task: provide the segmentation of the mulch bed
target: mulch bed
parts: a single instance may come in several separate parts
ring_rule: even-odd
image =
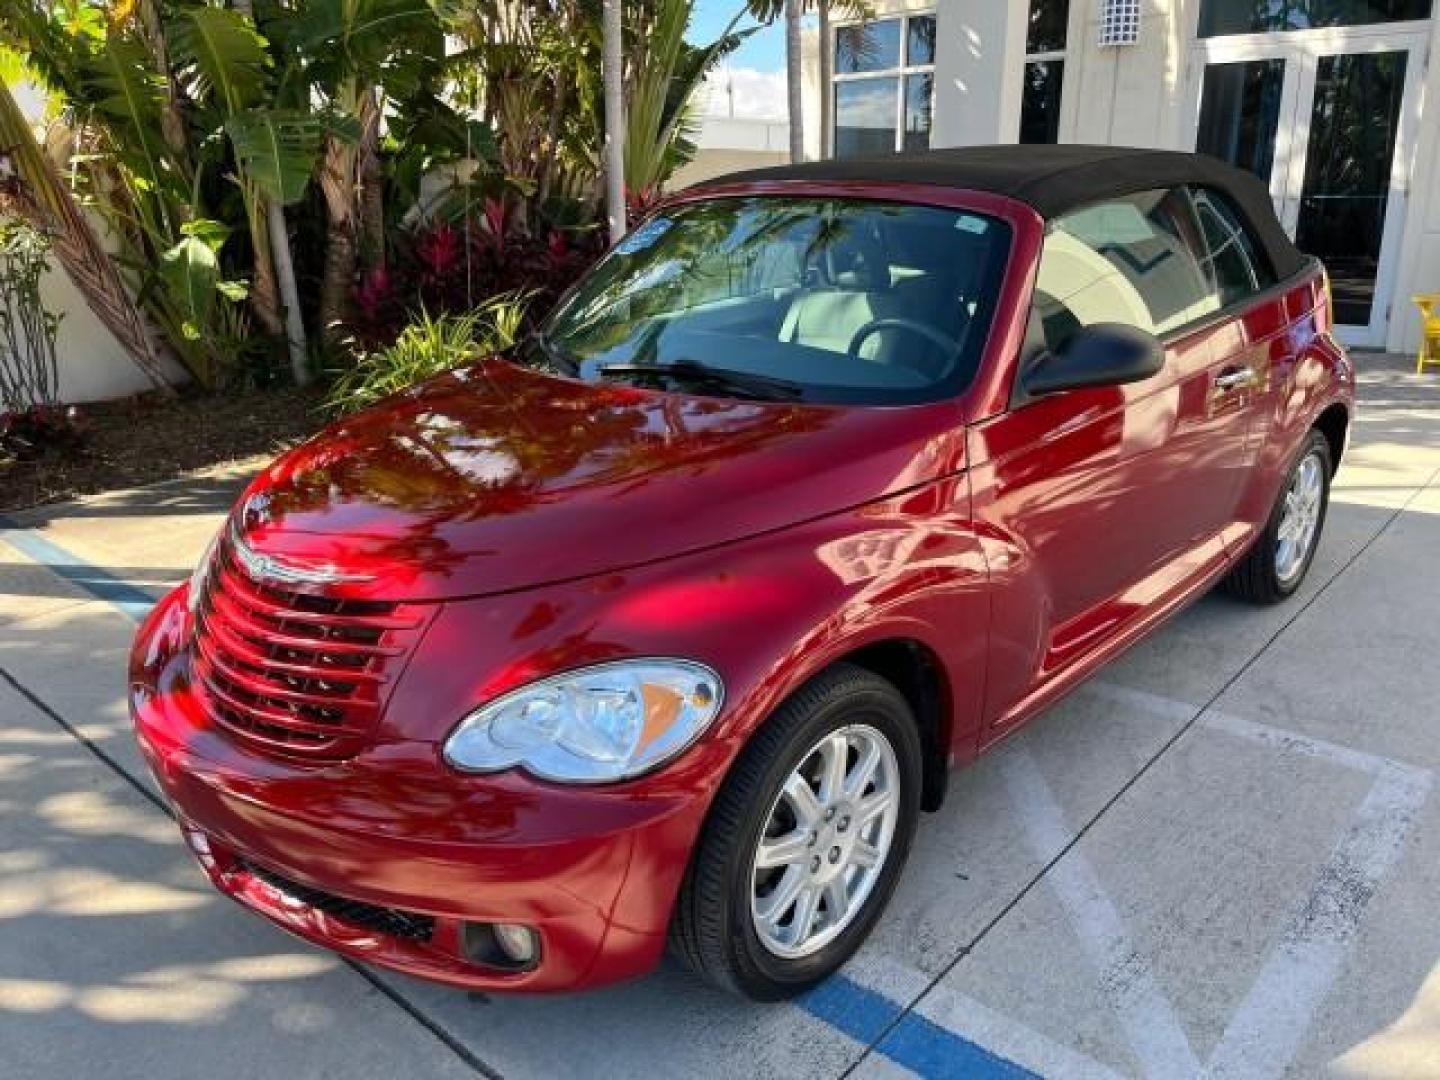
[[[86,434],[81,449],[64,453],[53,451],[29,462],[0,457],[0,512],[17,510],[107,490],[144,485],[202,468],[262,454],[273,454],[315,432],[324,422],[318,393],[287,389],[208,395],[182,393],[177,399],[149,394],[117,401],[80,406],[78,411]]]

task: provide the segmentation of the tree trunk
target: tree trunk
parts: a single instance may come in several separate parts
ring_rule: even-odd
[[[357,262],[357,247],[355,233],[351,222],[338,225],[334,223],[327,233],[323,276],[319,307],[323,337],[327,347],[335,347],[341,339],[348,321],[352,288]]]
[[[360,240],[359,256],[364,267],[371,270],[384,267],[387,259],[385,232],[384,177],[379,150],[382,111],[376,88],[369,88],[366,95],[361,101],[361,138],[358,150],[359,214],[358,224]]]
[[[627,226],[624,181],[624,159],[625,123],[622,87],[623,40],[622,0],[603,0],[602,19],[603,44],[602,68],[605,114],[605,138],[604,142],[607,212],[611,244],[616,243],[623,237]]]
[[[801,25],[801,0],[785,0],[784,10],[786,41],[787,94],[788,98],[790,155],[792,164],[802,162],[805,156],[805,148],[803,126],[803,79]]]
[[[155,71],[163,74],[166,90],[161,117],[161,132],[178,168],[185,168],[189,161],[185,123],[180,104],[183,96],[178,79],[170,66],[162,22],[158,6],[153,0],[145,0],[137,5],[137,23],[141,31],[140,35],[150,54]],[[192,178],[186,175],[187,183]]]
[[[267,216],[262,199],[251,185],[242,183],[246,214],[253,253],[253,277],[249,291],[250,306],[266,335],[274,339],[285,333],[268,230]]]
[[[820,57],[819,70],[820,92],[820,158],[833,156],[833,106],[834,102],[833,81],[833,62],[834,50],[831,28],[831,0],[818,0],[817,4],[819,19],[819,49]]]
[[[287,225],[283,208],[276,203],[267,201],[265,205],[267,224],[284,319],[291,372],[297,386],[306,386],[311,382],[304,325],[295,276]]]
[[[283,207],[255,193],[254,214],[264,214],[285,330],[290,367],[294,381],[299,386],[308,385],[311,380],[308,361],[306,336],[295,276],[288,230]],[[233,9],[254,20],[253,0],[234,0]]]
[[[319,302],[319,318],[322,337],[327,347],[332,347],[338,342],[345,323],[356,264],[357,147],[332,136],[326,139],[319,179],[327,210],[326,250]],[[347,81],[336,96],[336,104],[353,115],[358,114],[359,90],[353,82]]]

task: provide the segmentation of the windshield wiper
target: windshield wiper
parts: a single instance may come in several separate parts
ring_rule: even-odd
[[[534,342],[546,359],[567,374],[573,376],[579,374],[579,365],[571,358],[551,342],[543,332],[537,329],[530,336],[530,340]]]
[[[714,388],[743,396],[767,400],[797,400],[804,392],[801,384],[792,381],[754,373],[714,367],[694,361],[681,359],[670,363],[613,362],[601,365],[596,371],[601,377],[636,375],[664,378]]]

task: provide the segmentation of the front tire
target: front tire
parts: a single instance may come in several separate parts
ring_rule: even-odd
[[[1251,548],[1222,581],[1222,588],[1231,595],[1255,603],[1272,604],[1288,598],[1299,588],[1313,560],[1327,513],[1332,464],[1329,442],[1320,431],[1312,429],[1281,490],[1265,528]]]
[[[717,796],[696,849],[672,920],[672,947],[691,968],[722,988],[765,1002],[802,993],[838,969],[868,936],[894,889],[912,842],[920,806],[922,751],[915,721],[905,700],[892,684],[861,668],[840,663],[811,680],[777,710],[743,750]]]

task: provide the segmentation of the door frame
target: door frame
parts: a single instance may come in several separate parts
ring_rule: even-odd
[[[1192,46],[1185,87],[1183,145],[1193,150],[1197,140],[1206,67],[1212,64],[1277,59],[1286,61],[1269,189],[1282,225],[1292,238],[1296,232],[1302,197],[1318,63],[1325,56],[1402,51],[1408,53],[1375,284],[1375,296],[1368,324],[1336,324],[1336,335],[1348,346],[1383,348],[1395,299],[1394,290],[1404,232],[1404,221],[1419,132],[1421,101],[1420,86],[1428,60],[1432,20],[1227,36],[1198,39]]]

